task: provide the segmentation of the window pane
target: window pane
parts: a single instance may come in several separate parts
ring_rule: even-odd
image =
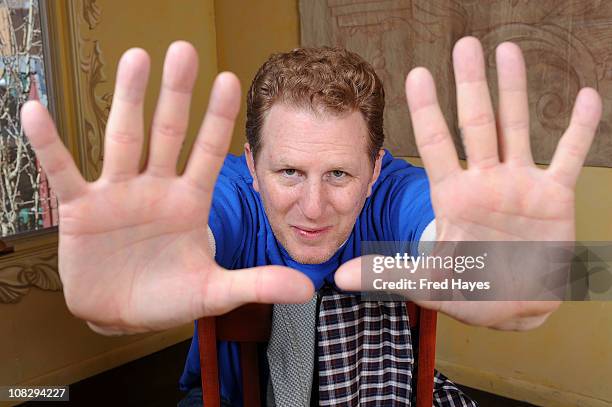
[[[43,45],[38,0],[0,0],[0,210],[0,238],[56,225],[57,221],[57,204],[32,150],[23,133],[19,117],[20,108],[28,99],[38,99],[46,106],[48,105],[43,56]]]

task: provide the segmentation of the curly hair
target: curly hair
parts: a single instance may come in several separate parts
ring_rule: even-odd
[[[247,109],[246,132],[247,139],[255,159],[261,148],[261,131],[267,111],[276,103],[284,103],[295,107],[309,109],[314,112],[321,112],[342,115],[359,110],[362,115],[369,131],[368,152],[371,162],[375,162],[378,152],[384,141],[383,123],[384,101],[384,91],[382,83],[371,65],[358,55],[342,48],[320,47],[322,48],[298,48],[286,53],[273,54],[261,67],[254,78],[247,95]]]

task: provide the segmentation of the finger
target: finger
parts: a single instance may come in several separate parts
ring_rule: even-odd
[[[568,128],[562,137],[556,150],[550,166],[548,170],[553,176],[561,182],[570,187],[574,187],[593,140],[595,134],[602,114],[602,104],[601,99],[597,91],[591,88],[584,88],[578,93]]]
[[[463,141],[466,149],[468,168],[486,168],[499,163],[495,120],[486,78],[484,60],[481,44],[475,37],[465,37],[458,41],[453,51],[453,61],[457,91],[457,103],[459,126],[462,132]]]
[[[226,72],[218,75],[212,89],[208,108],[202,125],[195,143],[184,176],[189,183],[207,192],[212,193],[217,176],[227,154],[236,117],[240,107],[240,85],[236,75]]]
[[[51,118],[46,108],[37,101],[29,101],[24,104],[21,110],[21,119],[24,130],[48,179],[60,202],[65,203],[77,198],[86,189],[86,182],[81,176],[69,152],[61,141]]]
[[[121,181],[137,175],[139,171],[139,164],[143,140],[143,108],[145,91],[148,79],[150,61],[146,52],[140,49],[132,49],[125,52],[119,63],[115,89],[104,141],[104,161],[102,175],[105,179],[112,181]]]
[[[393,269],[388,269],[379,274],[373,270],[374,259],[381,257],[378,255],[365,255],[353,259],[343,264],[336,272],[334,276],[334,280],[337,286],[344,291],[381,293],[399,295],[406,299],[415,300],[410,290],[399,288],[384,286],[381,282],[388,281],[394,281],[396,274]],[[404,276],[404,280],[411,277],[409,274]]]
[[[176,172],[176,165],[188,125],[191,96],[197,73],[198,60],[197,53],[192,45],[183,41],[177,41],[170,46],[167,52],[164,66],[161,90],[151,129],[151,143],[149,157],[147,165],[147,172],[156,176],[174,176]]]
[[[529,164],[533,163],[530,146],[529,133],[529,114],[526,72],[525,65],[520,48],[515,44],[507,42],[498,46],[496,52],[499,98],[499,104],[500,148],[503,162],[511,161],[522,164]]]
[[[406,81],[406,93],[415,135],[416,143],[431,183],[433,184],[440,181],[451,174],[461,170],[455,148],[443,115],[440,109],[436,93],[435,84],[429,72],[423,68],[415,68],[408,74]]]
[[[395,256],[384,256],[377,254],[360,256],[345,263],[336,271],[334,278],[339,288],[350,291],[374,292],[395,294],[411,300],[430,300],[434,297],[438,299],[442,296],[449,297],[453,292],[433,289],[426,285],[422,286],[421,281],[436,282],[440,283],[453,276],[450,269],[434,265],[426,266],[418,261],[414,263],[411,258],[407,261],[401,257],[399,262]],[[438,252],[437,257],[444,258],[446,253],[453,253],[454,245],[451,247],[447,246],[444,252]]]
[[[334,276],[334,280],[336,284],[341,290],[348,291],[362,291],[362,266],[363,256],[361,257],[355,258],[343,264],[336,272]]]
[[[363,274],[362,263],[368,256],[363,256],[351,260],[343,264],[335,274],[334,278],[336,284],[341,290],[346,291],[361,292],[365,290],[376,291],[373,287],[364,287],[362,284],[362,276]],[[420,299],[411,297],[411,292],[406,290],[386,290],[385,293],[394,294],[401,296],[407,300],[411,301],[422,307],[438,311],[442,309],[443,304],[448,301],[433,301]]]
[[[311,299],[314,294],[314,287],[310,279],[302,273],[290,268],[278,266],[265,266],[248,269],[238,270],[222,270],[219,275],[222,288],[218,290],[219,294],[223,293],[224,298],[230,302],[229,306],[233,308],[248,303],[288,304],[292,303],[304,303]]]

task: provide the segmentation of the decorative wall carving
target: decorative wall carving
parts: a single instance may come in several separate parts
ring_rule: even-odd
[[[97,5],[96,0],[84,0],[81,6],[82,16],[84,20],[88,25],[89,30],[94,30],[98,24],[100,20],[101,14],[101,8]]]
[[[440,102],[449,123],[456,123],[455,89],[451,61],[452,45],[464,35],[474,35],[481,39],[487,56],[489,83],[496,90],[494,48],[503,41],[513,41],[523,48],[528,69],[533,154],[537,163],[549,163],[559,139],[568,123],[572,105],[579,88],[589,86],[597,88],[604,99],[603,120],[587,160],[587,165],[612,167],[612,73],[612,3],[600,0],[572,1],[545,0],[536,2],[517,0],[494,0],[486,1],[464,0],[300,0],[302,44],[306,46],[336,45],[355,51],[372,63],[385,85],[387,104],[385,116],[386,144],[397,156],[418,156],[413,136],[405,129],[410,129],[404,91],[404,80],[410,69],[418,65],[427,67],[436,79]],[[452,127],[459,152],[464,156],[457,129]]]
[[[57,270],[57,246],[51,245],[45,249],[32,253],[27,256],[16,257],[7,262],[3,262],[0,266],[0,303],[15,303],[20,301],[22,297],[28,293],[33,286],[43,290],[56,291],[60,291],[62,286]]]
[[[79,116],[79,129],[83,139],[82,161],[84,170],[84,176],[89,180],[97,179],[101,172],[103,157],[103,137],[113,95],[109,92],[99,94],[98,88],[100,84],[107,82],[107,78],[104,72],[106,63],[103,56],[99,42],[96,38],[96,30],[101,18],[101,9],[95,0],[82,0],[69,3],[72,8],[72,20],[75,24],[73,33],[76,39],[74,55],[80,69],[78,73],[79,83],[77,98],[81,112]]]

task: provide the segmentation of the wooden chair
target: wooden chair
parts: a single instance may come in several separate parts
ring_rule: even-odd
[[[257,344],[268,342],[271,328],[272,306],[261,304],[249,304],[220,317],[211,317],[203,318],[198,321],[198,333],[203,395],[203,402],[205,407],[220,406],[220,398],[219,377],[217,357],[217,340],[238,342],[240,346],[240,356],[242,375],[244,407],[254,407],[260,405],[259,367],[257,353]],[[418,327],[418,362],[416,376],[416,407],[431,407],[433,403],[433,393],[436,329],[436,312],[418,307],[414,303],[406,302],[411,328]]]

